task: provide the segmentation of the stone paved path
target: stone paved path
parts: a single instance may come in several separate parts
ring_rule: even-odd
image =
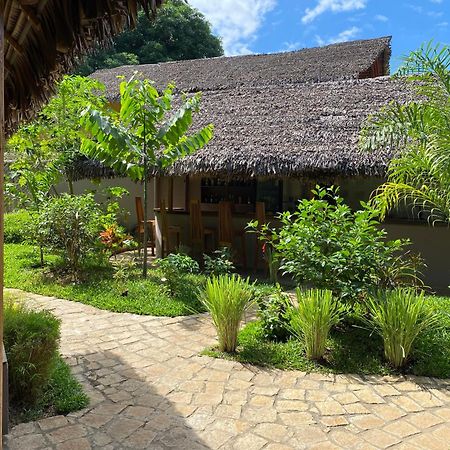
[[[115,314],[72,302],[29,294],[29,301],[35,306],[49,309],[62,318],[62,352],[90,395],[91,403],[87,409],[66,417],[60,416],[14,427],[6,441],[6,448],[11,450],[54,449],[60,450],[115,449],[241,449],[245,450],[324,449],[425,449],[448,450],[450,446],[450,382],[424,378],[361,377],[348,375],[328,376],[291,371],[266,370],[231,362],[198,356],[199,351],[214,342],[214,332],[206,316],[178,318],[158,318],[128,314]]]

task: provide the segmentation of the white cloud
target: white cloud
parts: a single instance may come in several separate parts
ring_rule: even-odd
[[[375,15],[375,20],[382,22],[387,22],[389,20],[388,17],[380,14],[376,14],[378,15]]]
[[[190,4],[202,12],[211,23],[214,31],[222,38],[225,54],[229,55],[248,54],[253,52],[250,49],[250,44],[257,38],[257,33],[263,22],[265,15],[275,7],[277,0],[257,0],[241,2],[237,2],[234,0],[223,0],[219,1],[205,0],[190,0]]]
[[[406,4],[406,6],[407,6],[415,12],[422,15],[426,15],[433,18],[438,18],[443,16],[443,12],[439,11],[430,11],[426,9],[422,6],[413,4]]]
[[[297,41],[298,42],[284,42],[283,45],[282,51],[288,51],[288,52],[297,50],[301,48],[302,46],[302,44],[301,43]]]
[[[367,0],[318,0],[316,6],[313,8],[307,8],[302,19],[302,23],[307,23],[312,22],[315,18],[324,13],[328,11],[335,12],[343,12],[364,9],[366,6]]]
[[[438,23],[437,26],[443,28],[444,28],[448,27],[449,23],[445,21],[444,22]]]
[[[320,35],[316,35],[316,40],[319,46],[349,41],[357,36],[361,32],[360,28],[354,26],[341,32],[336,36],[327,39],[323,39]]]
[[[439,4],[443,3],[443,0],[430,0],[431,3]]]

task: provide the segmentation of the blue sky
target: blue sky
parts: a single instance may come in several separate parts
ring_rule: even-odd
[[[391,65],[394,70],[400,63],[400,57],[419,47],[423,43],[432,40],[442,43],[450,44],[450,0],[239,0],[189,0],[190,3],[204,13],[212,25],[215,33],[222,37],[226,55],[254,53],[267,53],[311,47],[350,40],[392,35],[393,58]]]

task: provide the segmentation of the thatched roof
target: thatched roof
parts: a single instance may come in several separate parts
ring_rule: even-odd
[[[97,41],[105,42],[128,25],[133,25],[136,17],[138,5],[142,5],[147,11],[155,9],[163,0],[19,0],[4,0],[2,14],[5,38],[5,116],[6,128],[9,133],[22,120],[30,117],[51,94],[54,83],[61,75],[69,71],[76,57],[84,53]]]
[[[196,127],[212,122],[215,126],[215,136],[206,148],[178,162],[165,173],[172,175],[196,175],[245,177],[262,176],[383,176],[392,154],[389,150],[370,153],[361,152],[358,148],[358,137],[361,126],[369,114],[375,112],[392,100],[407,101],[411,99],[411,94],[404,81],[384,77],[360,79],[388,73],[390,37],[370,40],[350,42],[325,47],[271,55],[257,55],[176,62],[141,66],[129,66],[96,72],[93,77],[106,84],[106,94],[112,102],[118,99],[118,75],[131,76],[137,69],[141,76],[154,80],[159,88],[174,80],[179,90],[187,91],[203,90],[201,110],[196,119]],[[112,176],[111,172],[85,161],[79,167],[79,176]]]
[[[174,82],[178,90],[186,92],[223,90],[246,87],[281,86],[288,84],[362,78],[385,75],[389,74],[390,44],[390,36],[376,39],[362,40],[335,44],[323,47],[305,49],[297,51],[272,54],[223,57],[121,67],[96,71],[92,76],[106,85],[107,93],[111,100],[118,99],[118,83],[117,76],[122,75],[128,80],[136,71],[140,76],[154,81],[157,87],[163,88],[170,82]]]
[[[384,176],[387,165],[393,155],[390,151],[364,152],[358,148],[358,139],[361,126],[369,114],[375,112],[394,99],[404,102],[412,98],[405,81],[384,77],[374,79],[337,81],[296,85],[274,86],[270,88],[244,88],[204,93],[198,119],[201,124],[215,123],[215,136],[207,147],[180,161],[170,168],[169,173],[174,175],[195,174],[208,174],[242,176],[292,176],[341,175]]]
[[[290,176],[301,177],[368,176],[383,177],[393,153],[389,150],[370,152],[363,152],[357,147],[360,128],[367,116],[393,100],[404,102],[412,100],[411,86],[404,80],[380,77],[374,79],[334,81],[330,82],[295,84],[265,88],[242,88],[205,92],[202,97],[201,109],[195,120],[197,127],[212,122],[215,126],[214,138],[207,147],[178,162],[167,171],[167,175],[197,175],[247,178],[256,176],[271,177]],[[78,178],[89,178],[112,177],[115,173],[99,164],[83,160],[74,165],[72,175]]]

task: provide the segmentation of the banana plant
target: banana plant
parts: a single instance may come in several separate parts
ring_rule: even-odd
[[[85,131],[82,137],[81,152],[90,158],[98,161],[104,165],[113,169],[117,174],[126,175],[134,181],[143,181],[144,223],[148,222],[148,177],[165,169],[180,159],[204,147],[213,138],[213,125],[210,124],[193,133],[188,134],[193,118],[193,113],[198,112],[201,93],[191,96],[181,95],[181,106],[174,111],[173,107],[175,86],[170,84],[160,93],[151,81],[134,78],[120,83],[120,109],[111,108],[100,110],[94,106],[88,106],[81,114],[81,124]],[[143,277],[147,276],[147,227],[144,227],[144,249]]]

